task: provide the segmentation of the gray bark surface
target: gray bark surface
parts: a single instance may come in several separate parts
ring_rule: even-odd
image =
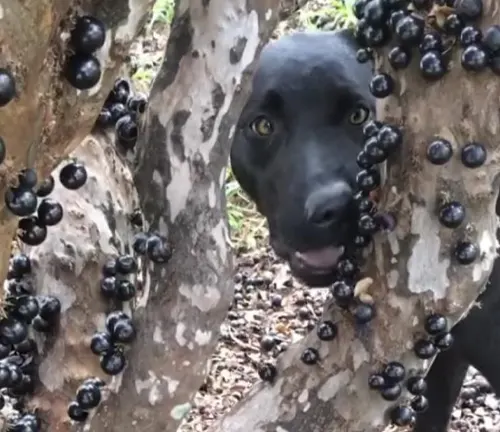
[[[313,331],[281,355],[277,361],[278,374],[274,384],[260,383],[228,414],[210,428],[210,432],[313,432],[331,430],[338,432],[381,432],[387,424],[386,410],[396,402],[387,402],[368,388],[368,376],[389,361],[402,361],[407,371],[427,369],[432,362],[420,360],[412,353],[413,342],[424,333],[423,325],[424,317],[433,312],[443,313],[453,326],[467,314],[487,281],[497,254],[496,232],[498,221],[495,213],[500,165],[498,102],[500,95],[500,79],[488,70],[477,74],[466,73],[460,66],[460,52],[456,48],[451,70],[444,79],[432,84],[423,80],[418,71],[418,61],[405,71],[396,74],[386,62],[386,55],[378,57],[378,68],[391,74],[397,82],[396,92],[378,105],[378,119],[388,123],[404,126],[404,148],[389,161],[385,183],[380,194],[381,211],[395,213],[398,223],[394,232],[377,236],[363,273],[372,282],[366,292],[374,299],[377,316],[363,331],[356,327],[350,315],[342,312],[331,303],[325,307],[324,318],[339,323],[339,335],[334,342],[321,342]],[[467,221],[461,229],[451,230],[440,225],[436,210],[443,201],[458,199],[467,209]],[[440,136],[452,142],[454,153],[452,160],[443,166],[432,165],[426,159],[426,149],[433,136]],[[486,164],[476,169],[464,168],[460,158],[461,148],[473,139],[486,145],[488,156]],[[480,247],[480,258],[470,265],[459,265],[453,257],[453,247],[461,239],[474,241]],[[484,0],[484,16],[480,24],[483,29],[500,22],[500,14],[495,2]],[[314,347],[320,352],[321,361],[317,366],[307,366],[299,360],[305,347]],[[399,402],[409,398],[405,393]]]

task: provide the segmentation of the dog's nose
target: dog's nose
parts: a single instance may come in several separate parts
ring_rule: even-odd
[[[305,215],[308,222],[320,226],[325,227],[339,221],[346,214],[349,207],[353,200],[353,190],[346,182],[340,181],[336,181],[322,186],[312,192],[306,200],[305,207]]]

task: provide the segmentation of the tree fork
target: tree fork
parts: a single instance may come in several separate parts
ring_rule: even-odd
[[[15,184],[17,173],[21,168],[36,167],[40,179],[49,173],[61,159],[78,146],[91,129],[118,72],[128,53],[129,46],[143,25],[152,0],[90,1],[81,2],[46,0],[36,1],[0,0],[0,39],[2,47],[0,54],[0,68],[8,68],[14,76],[16,84],[16,97],[6,106],[0,108],[0,135],[6,143],[7,153],[5,162],[0,166],[1,196],[4,196],[8,184]],[[104,46],[95,54],[101,64],[102,76],[98,84],[88,91],[79,92],[63,78],[63,69],[69,52],[68,37],[75,19],[78,15],[92,15],[102,20],[106,26],[106,40]],[[0,279],[4,279],[7,272],[11,243],[17,227],[17,219],[6,209],[0,214],[0,238],[5,247],[0,249]],[[3,197],[0,207],[5,209]]]
[[[109,136],[98,133],[88,136],[73,154],[87,165],[89,179],[76,198],[72,192],[60,188],[53,194],[68,210],[56,233],[40,246],[28,250],[33,262],[33,276],[41,293],[56,295],[62,302],[61,326],[56,338],[41,338],[40,386],[31,402],[52,430],[60,431],[92,429],[97,432],[111,428],[125,431],[146,430],[175,431],[190,407],[190,403],[207,373],[206,364],[216,344],[219,327],[226,315],[232,296],[230,249],[226,243],[227,234],[223,187],[231,133],[248,92],[255,57],[269,38],[278,20],[279,0],[189,2],[180,0],[177,5],[163,64],[152,88],[138,144],[133,186],[127,165],[111,146]],[[167,236],[173,248],[173,257],[167,265],[143,263],[138,295],[124,310],[131,311],[139,335],[126,353],[127,367],[123,374],[110,380],[100,371],[98,358],[91,353],[89,344],[92,333],[104,329],[104,316],[114,308],[100,297],[101,267],[108,257],[130,252],[133,229],[125,216],[138,204],[143,209],[144,230]],[[109,382],[101,408],[91,412],[87,425],[71,426],[65,410],[81,381],[90,376],[99,376]]]
[[[417,58],[405,71],[394,72],[387,61],[388,47],[376,51],[376,70],[390,74],[394,78],[395,90],[389,97],[379,100],[377,120],[403,128],[403,146],[390,157],[384,170],[386,177],[380,192],[379,207],[384,214],[394,214],[397,224],[393,232],[376,234],[373,252],[367,257],[362,273],[365,278],[362,298],[372,297],[376,310],[376,318],[363,329],[355,325],[352,317],[331,303],[326,306],[323,318],[339,323],[339,335],[334,342],[321,342],[314,331],[281,355],[277,362],[277,375],[273,383],[259,383],[230,413],[212,426],[211,432],[276,431],[299,431],[333,430],[345,432],[383,431],[388,422],[387,409],[392,406],[409,400],[406,392],[395,402],[387,402],[368,386],[369,374],[379,371],[389,360],[404,363],[407,372],[428,370],[432,360],[419,360],[413,352],[414,341],[425,335],[424,320],[431,313],[443,314],[451,327],[465,317],[485,285],[496,257],[496,231],[498,224],[495,208],[498,195],[500,163],[497,141],[500,130],[497,107],[500,96],[500,78],[487,69],[477,73],[467,72],[461,67],[460,50],[453,46],[449,72],[440,80],[430,83],[421,77]],[[445,228],[438,220],[440,206],[453,200],[459,201],[466,209],[466,220],[456,229]],[[429,162],[426,155],[429,142],[438,137],[448,140],[453,148],[453,157],[440,167]],[[461,160],[462,147],[473,141],[484,144],[487,151],[486,163],[477,168],[466,168]],[[469,241],[479,249],[479,257],[469,265],[460,265],[454,253],[459,241]],[[484,0],[484,11],[478,25],[484,30],[494,24],[500,24],[500,14],[493,0]],[[317,365],[307,366],[299,359],[307,347],[318,349],[320,360]],[[437,12],[450,13],[449,7]]]

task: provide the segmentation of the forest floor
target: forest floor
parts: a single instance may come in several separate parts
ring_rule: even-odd
[[[193,407],[180,428],[180,432],[198,432],[206,430],[212,422],[230,410],[259,379],[254,366],[265,360],[271,361],[291,344],[299,340],[314,327],[321,314],[327,290],[307,288],[291,277],[287,265],[277,259],[268,247],[263,221],[238,187],[234,179],[229,178],[227,188],[229,217],[232,227],[236,258],[236,272],[234,278],[235,293],[233,305],[221,327],[220,339],[211,360],[210,373],[195,398]],[[470,369],[459,399],[453,411],[449,432],[487,432],[500,431],[500,401],[495,396],[486,380],[477,371]],[[168,23],[173,13],[170,0],[158,0],[151,19],[145,32],[134,45],[131,55],[130,73],[138,90],[147,91],[161,63],[168,33]],[[276,37],[285,32],[301,30],[310,26],[312,15],[331,16],[333,0],[313,0],[302,11],[280,26],[276,33]]]

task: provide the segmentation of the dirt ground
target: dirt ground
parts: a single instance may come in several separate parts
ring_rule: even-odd
[[[197,432],[206,430],[212,422],[231,409],[259,379],[254,365],[277,356],[291,344],[300,339],[314,327],[321,314],[322,305],[327,294],[326,289],[308,289],[290,276],[287,266],[278,260],[267,247],[238,254],[236,272],[234,277],[235,293],[233,305],[221,327],[221,335],[215,352],[212,356],[210,374],[196,396],[193,407],[180,428],[180,432]],[[449,432],[483,432],[500,431],[500,419],[499,402],[486,380],[476,371],[471,369],[468,374],[459,399],[453,411]],[[163,56],[167,30],[165,26],[157,25],[145,33],[134,46],[131,55],[131,72],[135,74],[136,85],[145,91]],[[293,20],[282,25],[278,33],[303,28],[300,17],[295,16]],[[305,13],[322,7],[321,2],[312,2]]]

